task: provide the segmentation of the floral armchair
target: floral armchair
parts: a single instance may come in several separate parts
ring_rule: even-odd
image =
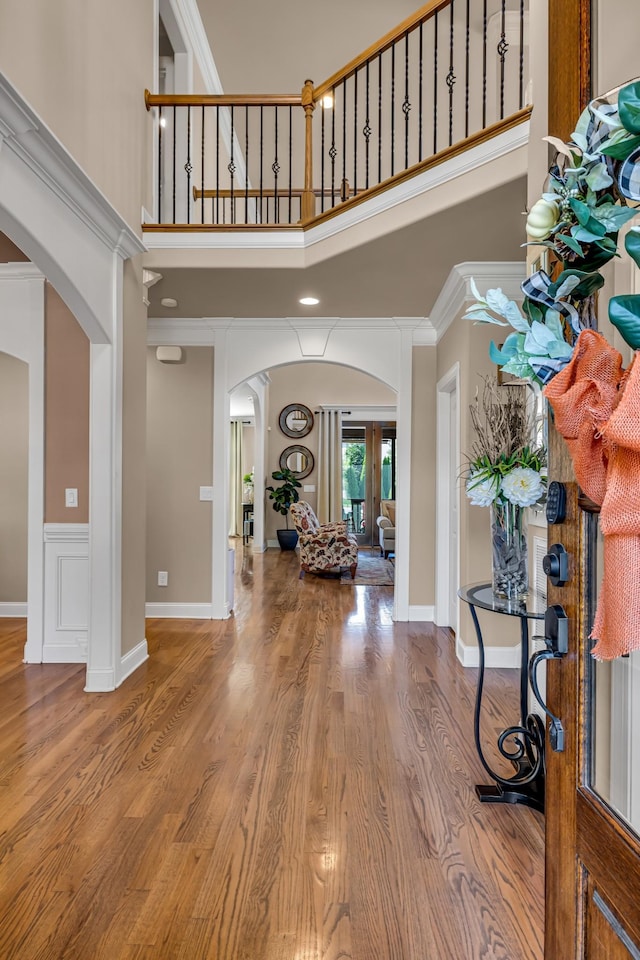
[[[301,577],[307,572],[319,572],[348,567],[353,579],[357,568],[358,546],[355,536],[347,532],[345,520],[324,524],[320,524],[313,510],[308,502],[301,500],[291,505],[290,511],[299,539],[301,570]]]

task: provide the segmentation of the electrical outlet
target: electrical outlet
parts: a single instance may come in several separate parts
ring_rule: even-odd
[[[158,586],[163,587],[168,587],[168,571],[158,571]]]

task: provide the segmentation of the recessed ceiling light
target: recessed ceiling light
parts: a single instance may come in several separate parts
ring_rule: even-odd
[[[167,297],[161,299],[161,305],[168,308],[173,308],[177,307],[178,303],[176,299]]]
[[[306,297],[300,298],[299,303],[303,305],[316,305],[320,302],[318,298],[313,297],[309,296],[310,297]]]

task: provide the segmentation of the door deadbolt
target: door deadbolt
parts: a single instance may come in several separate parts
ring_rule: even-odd
[[[553,544],[543,559],[542,564],[544,573],[548,576],[552,584],[557,587],[562,587],[568,582],[569,576],[569,556],[562,544]]]

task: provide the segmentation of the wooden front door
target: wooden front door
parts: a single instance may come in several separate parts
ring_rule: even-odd
[[[547,664],[547,694],[549,708],[563,726],[563,750],[554,750],[548,741],[546,824],[546,899],[545,960],[626,960],[640,956],[640,652],[608,663],[596,663],[591,656],[589,635],[602,574],[602,553],[597,510],[580,496],[564,443],[551,429],[550,480],[563,481],[567,500],[565,520],[549,526],[549,544],[563,544],[569,555],[569,581],[563,586],[549,585],[549,605],[560,605],[568,618],[568,653]],[[590,98],[590,0],[549,0],[549,133],[568,140],[580,112]]]

